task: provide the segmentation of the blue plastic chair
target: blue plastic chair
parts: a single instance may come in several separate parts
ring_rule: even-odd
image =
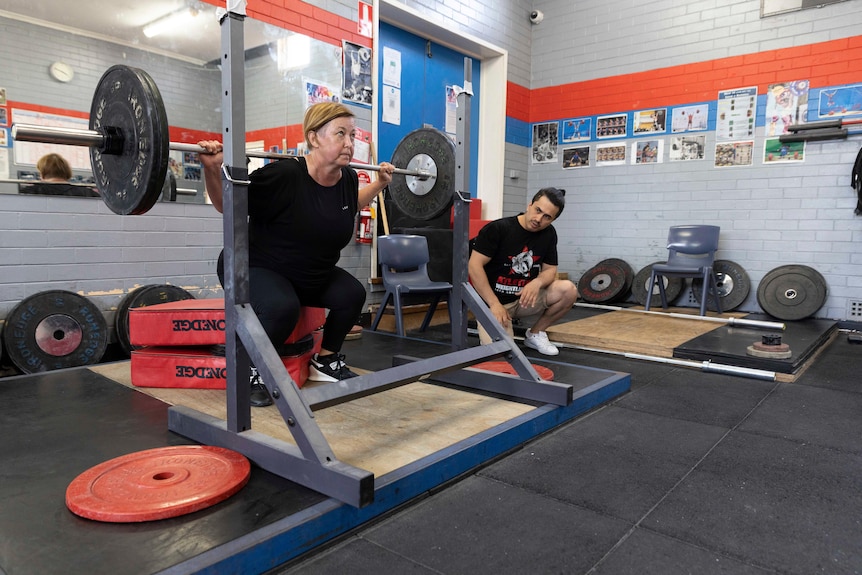
[[[388,303],[393,300],[397,334],[405,336],[402,309],[402,294],[433,294],[432,300],[419,330],[424,331],[428,326],[440,300],[444,295],[448,298],[452,290],[452,284],[447,282],[433,281],[429,278],[427,269],[430,258],[427,238],[420,235],[394,234],[378,237],[378,260],[382,269],[382,278],[386,291],[371,327],[371,331],[376,331]],[[450,324],[452,317],[452,309],[449,305]]]
[[[702,291],[700,299],[700,316],[706,316],[708,296],[713,297],[718,314],[722,313],[720,298],[713,266],[719,240],[720,227],[711,225],[683,225],[670,227],[668,238],[668,261],[663,264],[653,264],[645,309],[650,310],[650,296],[657,282],[663,309],[667,309],[668,305],[663,277],[702,278]]]

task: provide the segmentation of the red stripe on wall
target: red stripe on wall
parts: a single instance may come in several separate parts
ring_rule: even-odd
[[[247,132],[246,141],[263,141],[266,150],[268,150],[273,146],[277,146],[279,150],[283,152],[286,148],[295,148],[299,142],[304,141],[301,125],[290,125],[290,126],[257,130]]]
[[[344,18],[330,12],[318,8],[300,0],[249,0],[246,11],[249,17],[312,37],[318,40],[341,47],[343,40],[367,47],[372,47],[372,40],[358,34],[358,22]],[[217,7],[224,8],[224,0],[203,0]]]
[[[530,90],[517,84],[511,82],[507,82],[506,116],[525,122],[529,122],[530,108]]]
[[[762,52],[585,81],[531,90],[510,83],[508,87],[507,115],[530,123],[564,118],[686,104],[714,100],[718,91],[756,85],[760,94],[765,93],[769,84],[783,81],[808,79],[812,87],[836,86],[862,82],[862,35],[821,43]]]
[[[169,138],[171,142],[195,144],[203,140],[217,140],[221,141],[221,137],[220,133],[203,131],[175,126],[169,126]]]

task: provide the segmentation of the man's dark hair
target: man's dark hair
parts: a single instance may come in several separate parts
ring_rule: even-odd
[[[555,219],[561,215],[565,206],[565,198],[566,190],[553,187],[547,187],[539,190],[534,196],[532,200],[533,203],[537,201],[542,197],[547,197],[550,202],[559,210]]]

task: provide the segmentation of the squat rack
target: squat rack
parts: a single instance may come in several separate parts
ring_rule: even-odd
[[[448,304],[452,311],[452,350],[443,355],[426,359],[393,357],[394,367],[347,380],[301,391],[291,378],[249,304],[247,204],[248,172],[245,160],[245,105],[243,31],[245,2],[227,0],[228,10],[220,18],[222,57],[222,97],[224,152],[223,183],[224,203],[226,358],[227,369],[226,416],[225,421],[184,406],[169,407],[168,429],[204,444],[220,446],[242,453],[263,469],[356,507],[368,506],[374,499],[374,473],[344,463],[336,457],[316,421],[312,410],[334,405],[413,382],[432,378],[472,389],[488,391],[522,399],[563,406],[573,402],[573,386],[542,380],[526,357],[495,319],[466,278],[468,251],[468,173],[470,102],[472,95],[472,60],[465,58],[465,89],[457,96],[456,167],[456,191],[454,198],[453,263],[453,290]],[[247,378],[251,360],[257,368],[297,445],[256,432],[251,427],[250,391]],[[489,345],[467,347],[467,311],[471,311],[493,340]],[[496,357],[509,361],[518,375],[514,376],[460,369]]]

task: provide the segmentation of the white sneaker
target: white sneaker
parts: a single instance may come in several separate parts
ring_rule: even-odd
[[[542,331],[535,333],[528,329],[525,334],[524,343],[526,346],[536,350],[545,355],[559,355],[559,350],[557,347],[550,343],[546,332]]]

